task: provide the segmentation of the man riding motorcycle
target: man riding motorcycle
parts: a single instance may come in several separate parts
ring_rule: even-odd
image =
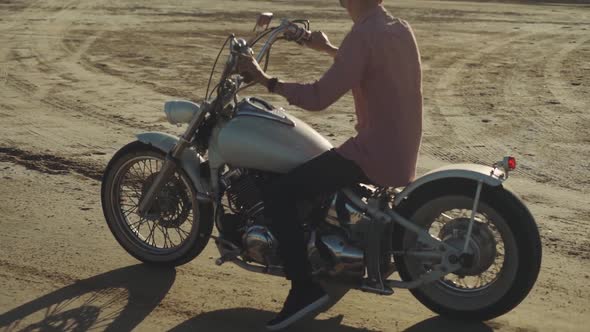
[[[324,110],[351,89],[354,98],[357,123],[355,127],[357,134],[339,147],[324,153],[279,178],[264,190],[265,215],[273,221],[272,230],[280,244],[279,252],[284,263],[286,276],[293,284],[281,312],[266,325],[269,330],[278,330],[286,327],[312,312],[316,312],[329,301],[329,297],[321,287],[312,280],[302,225],[297,218],[296,202],[320,194],[333,192],[341,188],[360,182],[377,184],[381,186],[396,187],[404,186],[414,179],[422,132],[422,96],[420,55],[412,29],[406,21],[395,18],[382,6],[382,0],[340,0],[341,5],[346,8],[354,24],[338,49],[332,45],[325,34],[319,31],[313,32],[306,46],[334,57],[334,63],[319,80],[312,83],[290,83],[269,76],[260,67],[254,58],[243,56],[238,65],[240,73],[252,80],[267,87],[270,92],[284,96],[291,104],[310,111]]]

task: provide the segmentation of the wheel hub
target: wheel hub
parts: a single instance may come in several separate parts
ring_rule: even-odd
[[[187,218],[190,211],[190,201],[182,185],[176,177],[166,183],[154,199],[152,206],[146,215],[146,219],[157,221],[160,226],[167,228],[178,228]],[[145,180],[142,186],[142,191],[141,200],[148,191],[158,173],[153,173]]]
[[[458,260],[462,267],[454,273],[460,276],[475,276],[484,272],[494,263],[496,256],[496,242],[493,234],[486,224],[480,222],[474,221],[471,235],[467,249],[468,255],[462,255]],[[471,219],[465,218],[457,218],[445,224],[439,234],[439,238],[444,242],[456,248],[463,248],[469,225]]]

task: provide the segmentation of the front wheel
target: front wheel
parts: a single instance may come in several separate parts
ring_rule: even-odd
[[[139,142],[132,142],[118,151],[108,165],[103,177],[101,195],[104,216],[112,233],[121,246],[130,254],[141,261],[158,265],[175,266],[187,263],[198,255],[205,248],[212,231],[213,219],[211,206],[197,201],[195,188],[186,173],[178,168],[156,197],[150,210],[143,216],[138,215],[138,205],[163,165],[165,154],[152,146]]]
[[[507,313],[515,307],[526,297],[536,281],[540,269],[541,259],[541,244],[538,229],[531,214],[518,198],[502,187],[491,188],[484,184],[468,247],[473,256],[473,261],[460,269],[436,281],[412,290],[413,295],[428,308],[437,313],[454,319],[469,320],[488,320]],[[398,209],[404,216],[428,230],[431,235],[457,248],[463,248],[471,214],[476,188],[476,183],[454,179],[454,181],[442,181],[415,193]],[[407,281],[414,280],[432,269],[432,262],[423,261],[416,256],[404,256],[400,255],[395,257],[398,270],[403,280]],[[394,248],[397,252],[428,250],[412,232],[402,229],[394,234]]]

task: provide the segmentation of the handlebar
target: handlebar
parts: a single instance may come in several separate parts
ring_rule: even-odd
[[[221,89],[233,95],[239,91],[253,84],[248,84],[240,88],[242,82],[247,83],[238,76],[235,80],[226,80],[236,68],[239,54],[254,55],[252,48],[259,40],[268,35],[269,36],[258,54],[255,58],[260,63],[265,55],[269,54],[270,49],[275,42],[280,39],[284,39],[302,44],[306,41],[309,41],[311,37],[309,30],[309,21],[305,20],[297,20],[291,21],[283,19],[280,25],[276,27],[267,29],[248,42],[241,38],[237,38],[232,34],[227,38],[214,63],[207,88],[206,97],[208,99],[210,95],[208,93],[214,71],[218,58],[228,41],[229,43],[230,54],[228,58],[219,83],[216,87],[222,87],[229,82],[232,88],[228,89]],[[226,99],[230,96],[225,96],[221,99]],[[221,90],[217,90],[219,95]]]
[[[287,40],[291,40],[301,44],[305,41],[309,41],[311,34],[308,30],[309,30],[309,22],[302,20],[290,21],[286,19],[283,19],[278,27],[272,28],[269,37],[261,49],[259,53],[256,57],[256,61],[260,62],[268,51],[274,42],[278,40],[282,34]],[[297,25],[297,23],[305,23],[305,28]]]

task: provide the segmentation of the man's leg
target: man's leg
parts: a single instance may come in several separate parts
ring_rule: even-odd
[[[332,192],[365,179],[364,173],[355,163],[342,157],[335,151],[331,150],[298,167],[289,173],[279,178],[267,187],[264,194],[266,216],[272,220],[271,228],[279,243],[279,252],[284,264],[286,275],[292,282],[292,289],[282,311],[273,321],[269,322],[268,328],[283,328],[285,324],[297,320],[296,314],[318,299],[323,298],[325,294],[318,285],[313,284],[311,277],[311,269],[308,259],[302,224],[298,217],[298,212],[296,206],[297,201],[312,198],[318,195]]]

